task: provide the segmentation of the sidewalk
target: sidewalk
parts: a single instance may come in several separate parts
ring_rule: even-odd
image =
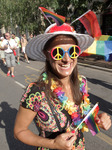
[[[81,65],[94,68],[104,70],[108,70],[106,71],[112,72],[112,61],[110,62],[105,61],[103,57],[99,56],[80,56],[78,59],[78,64]]]

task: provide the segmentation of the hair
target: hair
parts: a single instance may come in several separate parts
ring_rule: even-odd
[[[11,34],[15,35],[15,33],[13,33]]]
[[[11,33],[7,32],[4,34],[8,34],[11,35],[9,34]]]
[[[51,86],[51,80],[52,78],[60,84],[58,85],[62,85],[62,84],[58,77],[53,70],[48,60],[46,58],[45,67],[44,73],[45,72],[46,72],[48,77],[47,80],[48,78],[48,84],[45,84],[43,80],[42,81],[42,76],[39,78],[38,83],[40,87],[44,87],[43,86],[45,87],[45,92],[47,96],[51,95],[52,97],[56,97],[52,92],[50,88]],[[70,82],[71,80],[71,84],[73,96],[74,99],[76,104],[80,104],[81,102],[82,96],[80,90],[79,81],[78,74],[78,70],[77,65],[76,65],[70,77],[71,78]],[[67,35],[58,35],[54,37],[49,40],[48,41],[45,45],[43,51],[46,56],[46,53],[52,45],[53,46],[57,44],[57,42],[60,43],[60,40],[62,44],[63,43],[66,43],[64,42],[68,43],[69,42],[70,44],[70,40],[73,45],[73,43],[77,44],[77,40],[71,36]],[[62,41],[60,39],[63,39],[63,41]],[[68,42],[67,41],[68,38]]]
[[[3,37],[5,38],[5,33],[3,33]]]
[[[25,32],[24,34],[21,35],[24,36],[25,35],[26,36]]]

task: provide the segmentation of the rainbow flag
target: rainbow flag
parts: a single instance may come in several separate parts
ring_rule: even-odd
[[[50,18],[51,18],[56,22],[57,26],[58,26],[62,25],[65,21],[65,17],[62,16],[52,12],[48,10],[43,7],[39,7],[39,8],[42,12],[46,19],[47,17]]]
[[[112,36],[106,35],[101,35],[99,38],[99,40],[94,40],[93,44],[80,55],[81,56],[87,56],[91,55],[91,54],[104,56],[105,60],[108,61],[112,61],[112,58],[109,57],[112,55]]]
[[[82,23],[89,34],[90,36],[94,37],[98,37],[102,35],[98,21],[96,15],[93,11],[90,10],[88,11],[81,16],[80,16],[78,20],[80,20],[81,24]]]
[[[95,121],[96,115],[98,114],[99,108],[98,104],[96,104],[93,108],[95,109],[92,109],[91,113],[89,115],[85,120],[86,125],[87,125],[91,132],[93,136],[97,134],[100,130],[96,122]]]
[[[87,125],[91,132],[93,136],[97,134],[100,130],[96,122],[95,121],[96,116],[99,110],[99,107],[97,102],[94,106],[85,117],[77,127],[75,130],[76,131],[77,131],[79,127],[83,124],[84,121],[86,125]]]

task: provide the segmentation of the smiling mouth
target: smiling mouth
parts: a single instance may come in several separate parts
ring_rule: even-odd
[[[64,69],[69,69],[70,68],[70,64],[66,64],[68,65],[62,65],[60,66]]]

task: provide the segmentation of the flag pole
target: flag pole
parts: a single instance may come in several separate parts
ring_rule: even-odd
[[[49,23],[52,24],[48,18],[41,9],[39,6],[39,8],[40,10]]]
[[[77,21],[78,20],[90,11],[92,10],[89,10],[83,14],[79,17],[77,18],[73,21],[72,21],[70,25]]]
[[[82,121],[77,127],[75,130],[75,132],[76,132],[82,123],[87,119],[94,109],[98,106],[98,101],[94,106],[85,117]]]

